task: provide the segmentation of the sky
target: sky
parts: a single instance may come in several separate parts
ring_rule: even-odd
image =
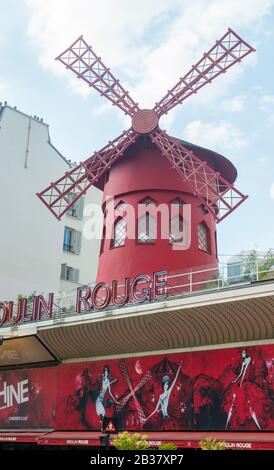
[[[97,2],[86,0],[0,0],[0,99],[26,113],[41,117],[49,124],[51,141],[62,154],[73,161],[83,161],[128,127],[130,123],[120,110],[108,104],[104,98],[77,79],[54,58],[82,34],[142,108],[152,107],[177,81],[230,27],[257,50],[252,54],[168,114],[160,123],[169,134],[216,151],[230,159],[238,169],[237,187],[250,198],[218,226],[219,253],[222,260],[240,251],[249,249],[266,250],[274,247],[274,50],[274,0],[140,0],[136,3],[125,0],[101,0]]]

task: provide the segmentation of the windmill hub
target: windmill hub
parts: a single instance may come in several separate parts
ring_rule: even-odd
[[[140,134],[146,134],[151,132],[157,127],[158,123],[158,117],[155,111],[147,109],[142,109],[144,110],[138,110],[134,115],[132,119],[132,126],[135,131]]]

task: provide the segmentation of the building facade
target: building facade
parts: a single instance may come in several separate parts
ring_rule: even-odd
[[[69,291],[82,284],[92,281],[96,276],[99,245],[99,240],[87,240],[83,235],[85,220],[83,214],[84,206],[90,202],[100,204],[101,196],[99,191],[95,188],[73,208],[61,222],[57,223],[36,197],[37,191],[53,177],[70,169],[70,164],[52,144],[49,135],[49,126],[36,116],[30,116],[3,103],[0,108],[0,157],[2,170],[0,175],[1,211],[0,256],[0,300],[15,299],[20,295],[28,296],[36,292],[50,292]]]

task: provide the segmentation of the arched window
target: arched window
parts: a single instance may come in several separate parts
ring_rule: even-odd
[[[156,239],[156,221],[154,217],[149,212],[150,208],[148,208],[147,211],[138,217],[138,243],[154,243]],[[151,205],[156,206],[156,201],[148,195],[147,197],[140,201],[138,204],[147,207]]]
[[[102,254],[104,250],[104,246],[106,233],[106,226],[104,226],[102,236],[100,250],[100,255]]]
[[[171,243],[175,243],[182,242],[183,240],[183,232],[184,224],[183,217],[179,215],[179,217],[177,216],[170,220],[170,227],[169,242]]]
[[[178,197],[178,198],[175,199],[170,202],[170,204],[175,205],[177,205],[179,209],[182,209],[184,204],[185,203],[181,200],[182,199]]]
[[[198,248],[203,251],[210,253],[210,237],[209,230],[207,226],[204,222],[200,222],[197,227],[198,243]]]
[[[115,208],[115,211],[119,211],[117,212],[124,213],[122,212],[126,209],[127,205],[124,201],[120,201]]]
[[[171,243],[175,243],[182,242],[183,240],[183,230],[184,226],[183,213],[183,209],[184,203],[180,197],[178,197],[170,201],[171,209],[170,216],[169,241]]]
[[[118,247],[123,246],[125,245],[126,235],[126,221],[124,218],[121,218],[117,219],[114,225],[113,237],[112,242],[112,247]]]
[[[156,202],[153,198],[152,198],[148,196],[148,197],[145,198],[139,202],[139,204],[143,204],[143,205],[147,206],[151,204],[154,204],[155,206]]]
[[[141,243],[151,243],[155,242],[156,238],[156,225],[154,217],[153,217],[148,213],[150,212],[146,212],[145,214],[138,219],[138,242]]]

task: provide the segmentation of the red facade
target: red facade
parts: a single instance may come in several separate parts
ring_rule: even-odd
[[[2,429],[13,428],[53,428],[57,430],[100,430],[102,417],[118,417],[119,428],[129,430],[217,430],[274,431],[274,411],[273,407],[274,393],[274,345],[243,348],[235,348],[109,360],[61,365],[56,367],[13,371],[3,371],[0,375],[0,425]]]
[[[213,214],[205,210],[199,198],[193,192],[191,188],[163,156],[160,151],[149,139],[142,137],[127,149],[123,158],[113,165],[106,180],[98,182],[99,187],[104,188],[103,205],[103,211],[105,215],[105,225],[97,276],[97,282],[113,280],[115,266],[115,278],[121,282],[127,277],[132,278],[139,274],[144,272],[150,275],[156,271],[167,270],[171,273],[214,267],[217,265],[217,255],[216,226]],[[138,225],[137,218],[139,205],[149,197],[157,209],[163,204],[169,211],[167,217],[159,211],[155,219],[155,240],[146,243],[138,241]],[[187,225],[186,230],[189,241],[189,246],[182,250],[174,249],[174,244],[168,239],[172,203],[177,200],[183,204],[191,206],[188,220],[184,209],[179,211]],[[220,172],[233,183],[237,174],[233,165],[222,156],[208,150],[195,146],[196,153],[216,171]],[[115,209],[120,203],[125,203],[125,211],[115,215],[114,223],[122,217],[126,220],[126,239],[123,246],[113,247],[113,238],[112,222],[106,218],[110,197],[114,199]],[[202,249],[199,245],[198,226],[203,223],[207,232],[208,244],[207,249]],[[164,223],[168,225],[167,239],[162,237]],[[136,215],[131,217],[132,209]]]

